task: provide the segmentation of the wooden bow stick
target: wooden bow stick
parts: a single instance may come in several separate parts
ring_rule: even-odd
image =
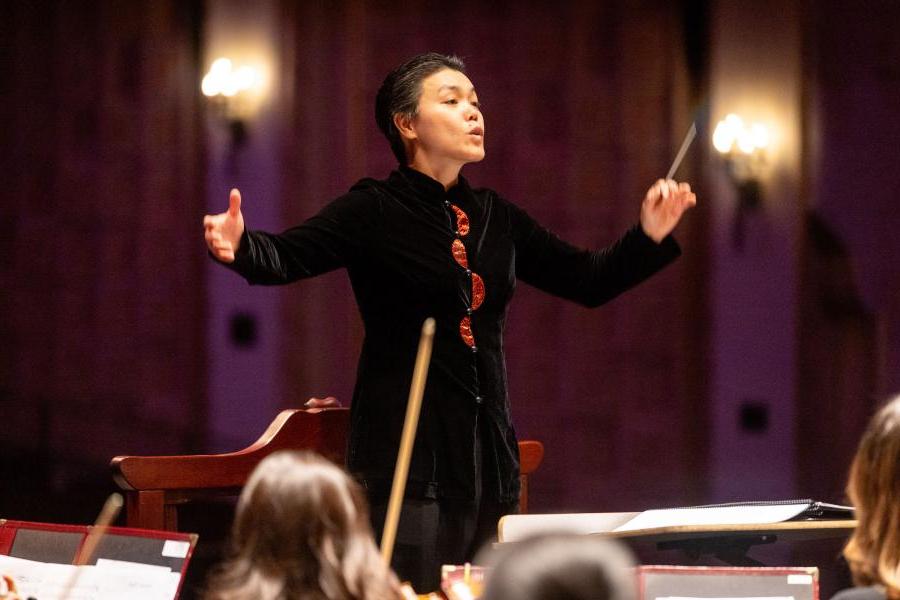
[[[109,526],[115,520],[123,505],[122,495],[113,492],[107,499],[98,517],[77,554],[74,563],[75,567],[88,564],[94,553],[99,542]],[[60,598],[67,599],[72,593],[82,570],[76,570],[69,579]]]
[[[413,375],[402,434],[381,543],[381,553],[386,565],[390,566],[408,473],[419,417],[431,354],[435,329],[435,320],[429,317],[423,324]]]
[[[123,505],[123,500],[121,495],[117,493],[113,493],[107,499],[94,525],[88,534],[76,558],[74,564],[78,566],[88,564],[95,550],[97,545],[111,523],[115,520]]]

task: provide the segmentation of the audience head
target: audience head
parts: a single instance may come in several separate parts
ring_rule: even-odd
[[[849,499],[855,508],[858,525],[844,550],[844,556],[848,560],[856,585],[883,585],[889,598],[900,598],[900,396],[897,396],[879,411],[870,422],[862,438],[852,464],[847,489]]]
[[[277,452],[264,459],[251,474],[239,499],[232,535],[232,558],[223,565],[213,580],[209,596],[214,599],[290,599],[294,598],[340,600],[395,599],[399,597],[399,585],[393,573],[385,567],[374,543],[366,502],[361,489],[342,469],[316,454],[307,452]]]
[[[629,552],[617,542],[588,536],[555,535],[536,537],[513,544],[510,548],[498,551],[492,571],[487,580],[483,600],[635,600],[636,596],[633,567],[634,563]]]

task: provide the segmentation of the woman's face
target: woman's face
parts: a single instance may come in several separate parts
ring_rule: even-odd
[[[485,154],[484,143],[484,122],[473,85],[466,75],[456,70],[444,69],[424,78],[417,113],[410,124],[416,147],[414,161],[424,158],[430,163],[449,161],[465,164],[482,160]]]

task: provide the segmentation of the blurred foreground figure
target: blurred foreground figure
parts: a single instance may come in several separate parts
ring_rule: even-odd
[[[587,536],[559,535],[533,538],[499,551],[493,571],[488,577],[483,600],[636,600],[634,563],[629,552],[620,543]]]
[[[874,416],[862,438],[851,467],[847,490],[848,497],[855,508],[858,525],[843,552],[852,572],[854,582],[858,587],[839,592],[833,600],[871,600],[900,599],[900,396],[896,396]]]
[[[216,571],[206,596],[207,600],[398,600],[401,596],[397,578],[384,564],[374,542],[367,505],[361,489],[343,470],[316,454],[307,452],[277,452],[263,460],[252,473],[239,499],[232,535],[232,556]]]

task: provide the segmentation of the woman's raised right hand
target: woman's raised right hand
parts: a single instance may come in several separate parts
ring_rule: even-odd
[[[206,244],[215,258],[229,264],[235,260],[235,254],[239,247],[241,237],[244,231],[244,222],[240,208],[241,202],[241,196],[239,190],[235,188],[230,191],[229,207],[226,212],[215,215],[206,215],[203,220]]]

